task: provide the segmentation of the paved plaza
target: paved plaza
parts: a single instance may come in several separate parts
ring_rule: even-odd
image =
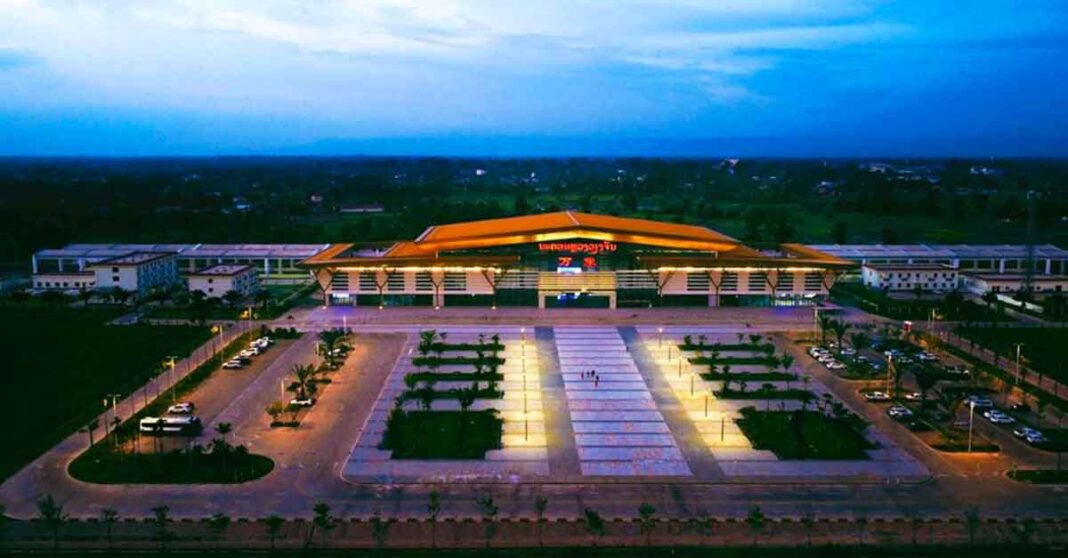
[[[611,327],[559,327],[554,329],[554,337],[567,398],[569,412],[583,476],[690,476],[691,472],[630,353],[616,329]]]

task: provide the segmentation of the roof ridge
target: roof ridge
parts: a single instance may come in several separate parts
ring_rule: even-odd
[[[567,210],[564,212],[572,223],[576,226],[581,226],[581,224],[579,220],[573,215],[573,211],[571,210]]]

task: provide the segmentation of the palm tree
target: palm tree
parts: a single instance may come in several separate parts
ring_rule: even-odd
[[[843,339],[846,333],[851,327],[849,323],[842,320],[833,320],[831,328],[836,337],[838,345],[838,351],[841,351]]]
[[[871,340],[870,336],[863,332],[857,332],[849,335],[850,343],[858,353],[871,346]]]
[[[811,509],[807,509],[800,518],[801,523],[805,529],[806,533],[806,545],[811,548],[812,545],[812,533],[815,523],[815,514]]]
[[[976,537],[980,523],[980,516],[978,508],[974,505],[970,505],[965,509],[964,516],[965,521],[968,532],[969,542],[969,546],[974,546]]]
[[[790,372],[790,370],[795,361],[795,357],[789,353],[784,353],[779,360],[779,363],[784,373],[788,375],[786,381],[786,387],[788,391],[790,388],[790,383],[794,377]]]
[[[372,535],[376,542],[377,548],[382,549],[387,541],[388,531],[391,521],[382,517],[381,509],[375,509],[371,519]]]
[[[646,547],[651,546],[651,537],[653,529],[655,526],[655,521],[653,517],[656,512],[656,508],[647,502],[643,502],[638,509],[640,527],[640,531],[646,536]]]
[[[702,515],[689,518],[687,525],[690,530],[699,536],[701,546],[704,546],[704,539],[712,534],[713,526],[713,521],[711,517],[707,515]]]
[[[69,514],[65,514],[63,505],[57,502],[51,494],[47,494],[46,496],[37,502],[38,517],[52,533],[54,550],[58,549],[59,541],[59,533],[65,523],[69,518]]]
[[[537,523],[537,534],[539,547],[543,546],[543,527],[545,519],[545,514],[548,503],[548,498],[539,495],[535,498],[534,505]]]
[[[820,329],[821,335],[821,345],[826,346],[827,342],[826,335],[827,337],[827,332],[831,327],[835,320],[829,316],[825,314],[820,314],[818,317],[818,324]]]
[[[745,521],[752,531],[753,537],[753,547],[757,546],[758,535],[765,529],[767,518],[758,505],[754,505],[750,509],[746,517]]]
[[[90,446],[91,449],[94,445],[94,430],[99,427],[100,424],[98,419],[94,418],[86,425],[85,430],[88,434]]]
[[[485,539],[486,549],[490,548],[492,538],[495,535],[496,527],[495,519],[499,511],[491,495],[484,495],[475,500],[478,506],[485,526]]]
[[[165,549],[167,541],[171,538],[171,533],[168,526],[171,521],[169,513],[169,506],[161,505],[150,509],[153,513],[153,524],[156,530],[156,538],[160,542],[161,548]]]
[[[294,365],[292,369],[293,374],[295,375],[298,386],[298,393],[301,399],[306,399],[309,380],[315,373],[315,367],[311,365]]]
[[[281,530],[284,520],[279,516],[273,514],[264,519],[265,526],[267,527],[268,534],[272,550],[275,550],[276,540]]]
[[[336,519],[330,513],[331,508],[327,503],[319,502],[314,505],[313,512],[312,533],[309,533],[309,543],[313,533],[318,529],[320,540],[320,547],[325,549],[326,543],[326,534],[336,526]]]
[[[224,537],[226,529],[228,528],[231,522],[231,518],[228,516],[220,512],[213,515],[208,519],[208,525],[216,535],[216,548],[220,546],[221,541]]]
[[[278,422],[278,418],[281,414],[285,412],[285,406],[283,402],[279,401],[275,401],[266,407],[266,412],[271,418],[271,423],[274,424]]]
[[[731,388],[730,384],[732,380],[731,369],[731,364],[724,364],[722,372],[723,382],[721,390],[723,394],[729,393]]]
[[[590,508],[585,508],[584,513],[584,522],[586,530],[591,536],[591,542],[593,546],[597,547],[597,540],[605,534],[605,526],[604,521],[598,512]]]
[[[433,347],[438,333],[434,330],[424,330],[420,332],[420,341],[417,349],[420,355],[421,356],[426,357]]]
[[[441,510],[440,493],[435,489],[430,492],[427,509],[428,517],[431,527],[431,542],[432,548],[436,548],[436,523]]]
[[[113,548],[113,526],[118,522],[118,511],[112,508],[105,507],[101,509],[100,521],[106,530],[106,536],[109,548]]]

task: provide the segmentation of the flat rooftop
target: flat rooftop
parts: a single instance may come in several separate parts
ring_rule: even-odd
[[[896,244],[892,245],[876,244],[872,245],[852,244],[809,245],[814,249],[843,258],[855,260],[866,259],[899,259],[903,258],[924,259],[967,259],[1026,258],[1027,246],[1003,244],[999,245],[935,244]],[[1034,254],[1036,258],[1068,259],[1068,251],[1051,244],[1035,245]]]
[[[203,276],[234,276],[254,268],[250,265],[244,264],[217,264],[189,274],[190,277]]]
[[[956,268],[943,264],[866,264],[864,267],[880,271],[957,271]]]
[[[1021,273],[1002,274],[965,272],[961,274],[971,277],[984,280],[999,281],[1023,281],[1026,277]],[[1036,273],[1031,276],[1032,281],[1038,283],[1047,283],[1068,282],[1068,276],[1064,275],[1044,275]]]
[[[174,253],[183,258],[269,258],[306,259],[328,248],[331,244],[77,244],[67,245],[61,248],[40,250],[34,254],[37,258],[66,258],[71,259],[82,258],[96,260],[112,258],[135,252],[163,252]]]
[[[101,265],[123,266],[140,265],[165,258],[173,256],[173,253],[165,252],[135,252],[103,260],[97,263]]]

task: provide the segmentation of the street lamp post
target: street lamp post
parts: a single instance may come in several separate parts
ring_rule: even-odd
[[[968,453],[972,453],[973,427],[975,402],[970,400],[969,405],[969,421],[968,444]]]
[[[1021,372],[1021,362],[1020,364],[1021,356],[1021,351],[1022,343],[1016,343],[1016,382],[1017,386],[1020,383],[1022,375]]]
[[[176,356],[168,356],[167,364],[169,368],[169,377],[171,385],[172,403],[175,401],[176,397],[176,382],[174,376],[176,364]]]
[[[658,348],[662,348],[663,327],[658,327]]]

